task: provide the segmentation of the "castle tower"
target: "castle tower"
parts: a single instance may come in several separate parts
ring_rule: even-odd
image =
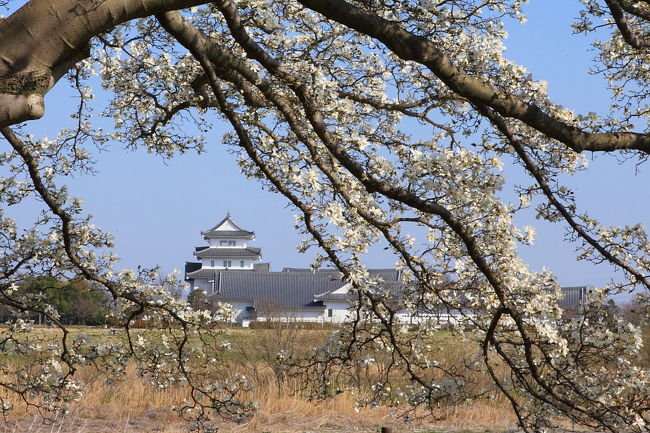
[[[192,288],[204,288],[211,292],[215,271],[230,270],[234,271],[241,270],[253,270],[255,263],[261,260],[261,248],[248,247],[248,241],[254,240],[254,232],[246,230],[236,223],[228,213],[225,218],[208,230],[200,232],[209,245],[195,248],[194,256],[201,262],[187,262],[185,268],[187,281],[191,283]]]

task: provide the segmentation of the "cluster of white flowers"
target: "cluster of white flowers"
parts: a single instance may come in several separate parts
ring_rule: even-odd
[[[525,21],[520,0],[351,1],[357,17],[353,22],[330,19],[317,1],[219,0],[206,5],[129,22],[94,40],[91,57],[76,65],[69,75],[81,101],[73,116],[77,127],[62,131],[53,139],[22,136],[11,141],[13,150],[0,154],[0,202],[12,205],[36,195],[48,208],[32,227],[22,232],[0,212],[0,293],[11,301],[17,316],[3,334],[6,350],[33,357],[41,367],[20,377],[23,395],[45,393],[48,407],[78,396],[81,388],[72,375],[77,365],[104,365],[118,379],[132,360],[161,389],[182,382],[202,391],[178,410],[201,419],[209,412],[243,419],[255,406],[237,396],[251,385],[243,376],[220,381],[225,369],[222,354],[230,348],[218,325],[232,317],[228,305],[217,306],[217,313],[197,312],[168,293],[182,282],[173,274],[161,285],[155,269],[115,272],[111,238],[84,215],[81,199],[71,198],[58,183],[74,172],[93,169],[85,143],[118,140],[167,157],[192,149],[203,150],[210,112],[229,122],[235,130],[223,139],[238,154],[242,172],[284,195],[297,210],[296,224],[305,235],[302,251],[317,245],[322,252],[313,265],[334,264],[350,283],[353,302],[348,325],[314,353],[317,369],[306,374],[315,382],[313,396],[341,391],[333,372],[349,372],[351,389],[361,389],[360,370],[375,371],[371,395],[356,394],[359,403],[427,405],[469,399],[473,381],[440,354],[439,329],[450,328],[476,350],[460,362],[494,379],[494,388],[477,394],[508,393],[524,428],[542,430],[560,415],[587,426],[611,430],[647,430],[649,374],[632,362],[641,345],[639,331],[605,315],[606,296],[618,290],[649,289],[650,247],[643,226],[606,227],[579,209],[567,179],[589,165],[572,137],[584,133],[624,133],[650,114],[642,91],[650,78],[646,47],[632,48],[600,0],[587,0],[574,29],[603,36],[603,23],[614,31],[593,42],[613,93],[611,113],[580,115],[549,100],[546,82],[536,81],[528,71],[505,57],[505,17]],[[16,337],[31,332],[26,316],[37,310],[63,329],[56,311],[43,304],[43,298],[15,290],[22,276],[44,272],[59,277],[79,275],[105,287],[113,298],[114,342],[100,344],[84,337],[52,347]],[[578,318],[565,319],[558,305],[562,292],[550,271],[531,272],[517,250],[534,242],[535,228],[514,224],[516,213],[533,205],[539,218],[564,223],[578,240],[578,259],[611,263],[623,272],[624,281],[592,291]],[[398,297],[363,266],[363,255],[381,239],[397,257],[404,289]],[[111,133],[91,125],[93,94],[88,85],[97,75],[113,97],[104,113],[116,125]],[[642,12],[627,15],[627,26],[639,35],[647,34],[647,7],[633,2],[611,0]],[[505,202],[512,159],[523,167],[531,185],[515,185],[516,204]],[[372,30],[362,20],[372,14]],[[416,319],[404,326],[403,315]],[[393,370],[409,373],[396,379]],[[494,373],[508,368],[506,378]]]

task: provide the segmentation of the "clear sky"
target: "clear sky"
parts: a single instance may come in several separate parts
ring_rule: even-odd
[[[508,26],[510,36],[506,43],[508,56],[513,60],[526,66],[535,79],[542,79],[548,81],[550,97],[556,102],[583,114],[593,111],[600,114],[606,114],[609,106],[609,93],[606,89],[606,82],[602,77],[589,74],[595,54],[586,36],[573,34],[570,25],[579,12],[581,2],[562,0],[533,0],[524,7],[528,14],[528,21],[525,25],[513,24]],[[601,156],[597,158],[590,158],[590,169],[571,179],[569,184],[576,193],[578,207],[588,211],[604,225],[617,225],[643,223],[646,229],[650,229],[650,167],[646,164],[637,167],[635,160],[622,163],[612,156]],[[565,231],[561,225],[544,223],[531,219],[524,222],[536,226],[538,237],[534,246],[522,249],[522,254],[535,270],[545,265],[555,272],[562,285],[598,285],[607,283],[614,275],[611,268],[576,262],[573,248],[562,241]]]
[[[220,141],[225,125],[215,122],[205,154],[198,156],[192,153],[166,161],[140,151],[125,151],[120,143],[110,144],[108,151],[96,154],[98,174],[91,176],[81,175],[67,181],[73,194],[85,200],[86,209],[93,215],[97,225],[114,234],[121,267],[160,265],[163,271],[182,269],[185,261],[191,261],[194,247],[204,244],[199,233],[218,222],[229,212],[245,229],[256,231],[256,240],[252,245],[262,248],[263,260],[271,262],[273,271],[286,266],[305,267],[311,263],[312,254],[298,254],[296,247],[302,236],[293,230],[293,214],[283,197],[263,190],[257,182],[247,180],[240,174],[234,158]],[[592,55],[585,37],[572,35],[570,25],[579,5],[577,0],[533,0],[526,8],[530,15],[527,25],[509,24],[510,37],[506,43],[510,58],[528,67],[535,78],[548,81],[551,95],[554,100],[579,112],[604,112],[609,107],[601,78],[586,76]],[[618,164],[613,158],[600,158],[592,162],[592,170],[571,182],[577,191],[578,203],[606,224],[634,224],[640,221],[649,227],[650,194],[648,166],[635,167],[633,163]],[[562,243],[564,228],[541,223],[525,215],[518,222],[535,226],[538,232],[536,246],[523,248],[522,253],[533,269],[538,270],[545,266],[554,271],[562,285],[601,285],[614,276],[611,269],[576,263],[572,246]],[[46,117],[29,125],[29,133],[53,136],[77,104],[63,80],[46,98]],[[379,249],[368,256],[368,267],[393,267],[395,258]],[[34,206],[7,210],[20,220],[34,213]]]

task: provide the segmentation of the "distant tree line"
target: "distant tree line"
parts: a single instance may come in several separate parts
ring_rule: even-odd
[[[49,305],[57,311],[63,324],[70,325],[102,325],[107,324],[107,316],[110,306],[110,299],[108,293],[97,285],[80,278],[74,278],[66,281],[62,281],[50,276],[40,276],[24,280],[18,285],[18,294],[24,301],[33,305],[37,304],[43,307]],[[9,321],[19,313],[17,308],[2,303],[0,307],[0,321],[5,322]],[[44,323],[43,317],[39,313],[31,312],[27,317],[35,323]]]

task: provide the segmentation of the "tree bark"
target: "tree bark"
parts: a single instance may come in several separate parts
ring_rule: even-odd
[[[0,21],[0,128],[41,117],[44,113],[44,95],[71,66],[88,55],[88,42],[94,36],[130,20],[206,3],[208,0],[32,0],[4,21]],[[650,135],[631,132],[592,133],[563,122],[534,105],[494,88],[487,82],[469,75],[455,65],[434,42],[411,33],[397,23],[389,21],[343,0],[298,0],[302,5],[330,19],[374,38],[381,42],[402,59],[415,61],[427,67],[452,90],[473,103],[488,106],[504,117],[517,119],[540,132],[563,143],[576,152],[589,151],[609,152],[615,150],[635,150],[650,154]]]
[[[63,75],[77,62],[88,56],[88,43],[92,37],[127,21],[167,11],[203,4],[207,0],[31,0],[5,20],[0,21],[0,128],[41,117],[44,113],[44,96]]]
[[[610,152],[616,150],[636,150],[650,154],[650,135],[628,132],[590,133],[555,118],[541,110],[538,106],[525,102],[510,94],[503,93],[486,82],[469,75],[455,65],[436,43],[407,31],[400,24],[382,18],[371,12],[355,6],[344,0],[298,0],[303,6],[321,14],[329,19],[374,38],[382,43],[400,58],[417,62],[426,67],[452,90],[472,102],[490,107],[504,117],[517,119],[551,138],[558,140],[577,152],[587,151]]]

